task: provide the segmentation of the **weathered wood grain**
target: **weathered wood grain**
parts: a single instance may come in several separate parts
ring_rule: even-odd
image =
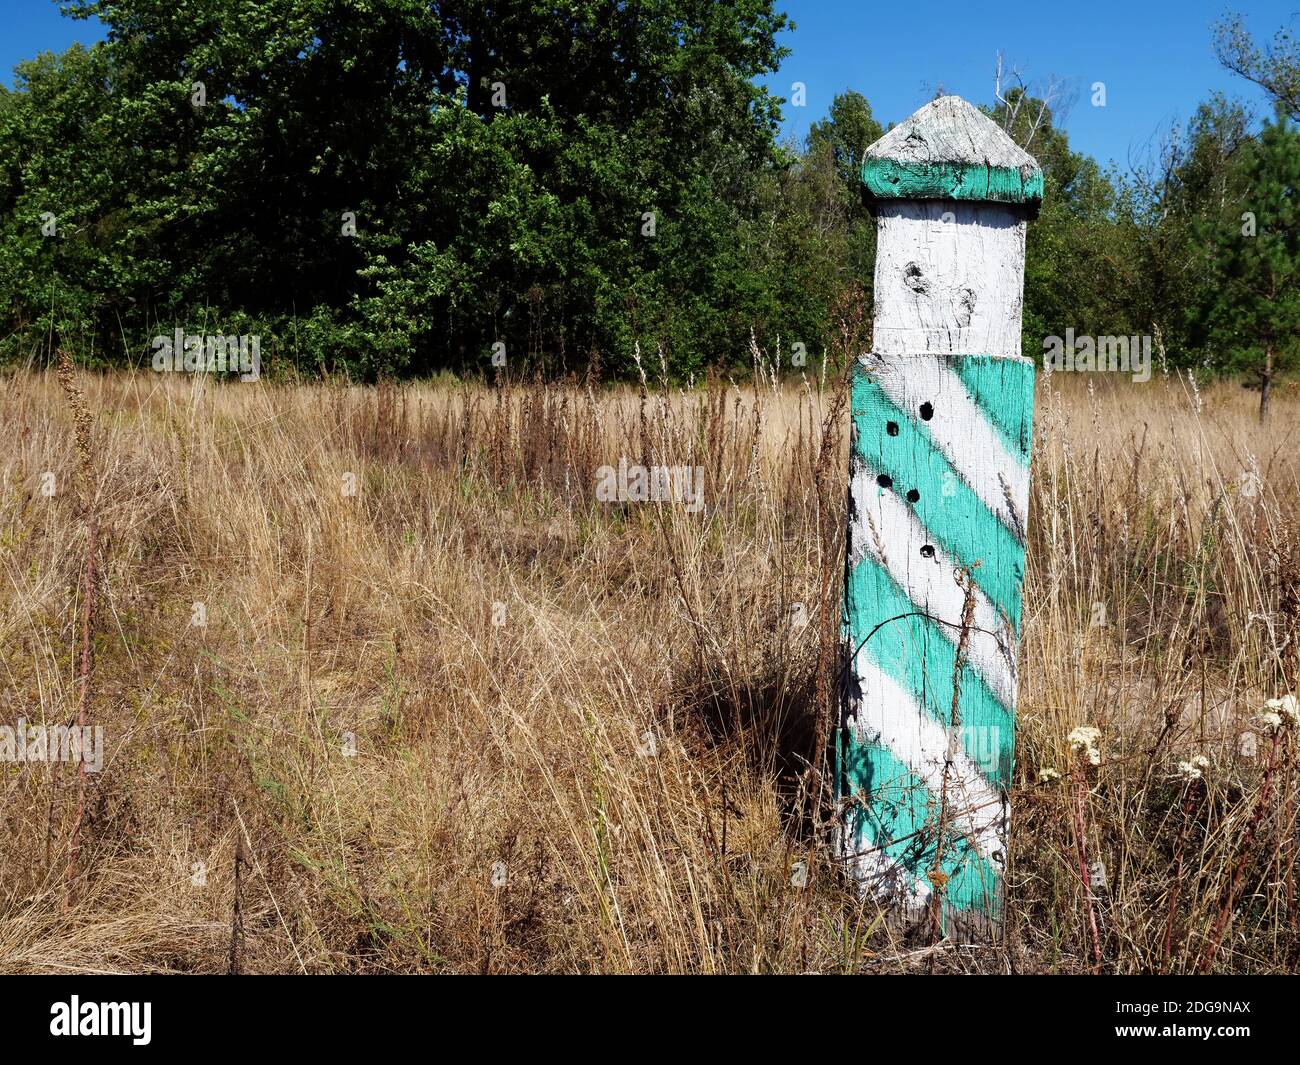
[[[1034,367],[1020,355],[1026,217],[1041,199],[1041,174],[1033,160],[987,118],[956,97],[944,97],[927,106],[868,149],[862,177],[879,202],[874,350],[854,366],[845,626],[851,660],[838,748],[837,781],[847,811],[841,837],[842,857],[864,888],[893,901],[905,920],[930,912],[952,933],[992,932],[1000,917],[1008,831],[1028,498]]]
[[[926,105],[867,149],[862,166],[862,179],[868,195],[881,199],[944,199],[958,201],[990,201],[1024,205],[1033,218],[1043,197],[1043,174],[1032,156],[1015,144],[994,122],[958,96],[942,96]]]
[[[874,281],[876,310],[872,349],[881,354],[1019,354],[1022,323],[1025,221],[1019,212],[1004,205],[958,203],[930,200],[893,202],[879,205],[877,253]]]

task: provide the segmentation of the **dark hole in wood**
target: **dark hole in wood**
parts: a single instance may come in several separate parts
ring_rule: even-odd
[[[935,550],[932,545],[926,544],[921,547],[920,550],[921,555],[926,558],[933,558],[935,554]]]
[[[933,405],[928,401],[921,403],[919,410],[922,420],[929,420],[933,417],[934,411]]]
[[[963,289],[960,302],[961,308],[958,314],[958,325],[964,328],[969,326],[975,305],[975,293],[970,289]]]
[[[909,502],[914,503],[918,502],[920,497],[919,491],[915,489],[912,489],[907,492],[906,497]]]
[[[887,489],[892,487],[893,482],[890,476],[882,474],[877,477],[877,484],[881,487]]]
[[[915,262],[906,264],[904,268],[904,283],[911,290],[920,294],[928,293],[928,281],[923,277],[922,268]]]
[[[888,421],[886,428],[887,434],[890,436],[898,436],[900,429],[898,423],[893,421]]]

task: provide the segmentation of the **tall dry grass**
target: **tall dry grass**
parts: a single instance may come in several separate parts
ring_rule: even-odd
[[[1089,971],[1172,970],[1284,971],[1297,966],[1295,737],[1272,738],[1256,719],[1265,699],[1295,689],[1300,616],[1299,489],[1293,442],[1297,397],[1279,396],[1271,429],[1257,427],[1250,393],[1165,379],[1139,386],[1052,379],[1040,385],[1006,943],[920,947],[898,939],[827,860],[824,749],[835,694],[846,458],[844,390],[825,376],[779,380],[762,365],[752,386],[712,380],[689,392],[658,387],[650,365],[644,386],[609,390],[563,385],[241,385],[153,376],[79,377],[95,420],[89,497],[98,574],[87,722],[105,728],[105,768],[90,777],[78,832],[78,774],[55,764],[0,765],[0,971],[573,971],[626,972]],[[75,419],[52,373],[0,377],[0,417],[9,445],[0,461],[0,724],[76,719],[88,521],[72,490],[78,462]],[[627,461],[704,467],[707,512],[595,499],[596,469]],[[1100,728],[1101,765],[1081,767],[1066,737],[1082,723]],[[1201,781],[1187,782],[1177,768],[1196,753],[1211,759]]]

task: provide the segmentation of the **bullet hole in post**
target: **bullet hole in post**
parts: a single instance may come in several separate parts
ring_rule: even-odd
[[[898,436],[900,429],[898,423],[893,421],[889,421],[886,426],[886,431],[889,436]]]
[[[906,497],[909,502],[914,503],[918,502],[920,498],[920,494],[918,490],[912,489],[907,492]]]
[[[892,487],[893,482],[890,476],[882,474],[877,477],[877,484],[882,488],[888,489]]]
[[[935,550],[933,546],[929,544],[921,546],[920,551],[921,555],[926,558],[933,558],[935,554]]]
[[[933,405],[928,401],[921,403],[919,410],[921,418],[927,421],[932,419],[934,412]]]

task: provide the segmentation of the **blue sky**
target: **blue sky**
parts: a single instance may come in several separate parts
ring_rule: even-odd
[[[882,125],[901,120],[928,100],[940,86],[980,104],[991,101],[995,55],[1000,50],[1032,83],[1055,75],[1072,83],[1075,99],[1063,122],[1073,146],[1105,163],[1113,158],[1123,166],[1173,120],[1186,120],[1216,88],[1254,104],[1261,117],[1269,112],[1261,92],[1218,67],[1211,50],[1211,23],[1233,5],[1199,0],[1090,0],[1003,9],[943,2],[877,3],[866,0],[786,0],[781,6],[797,26],[781,38],[792,53],[779,73],[767,81],[774,92],[789,98],[793,81],[806,84],[807,106],[786,108],[786,132],[800,139],[838,92],[850,87],[866,95]],[[44,50],[62,51],[76,41],[88,43],[102,36],[100,24],[63,18],[53,0],[0,0],[0,71],[11,86],[13,65]],[[1287,23],[1300,27],[1300,0],[1251,0],[1246,21],[1261,44]],[[1091,107],[1091,85],[1098,80],[1106,84],[1106,107]]]
[[[1000,7],[940,2],[880,3],[849,0],[786,0],[781,6],[797,24],[781,41],[793,51],[778,74],[766,80],[772,92],[790,99],[792,82],[801,81],[807,86],[807,107],[786,107],[786,131],[802,138],[811,123],[824,115],[834,95],[850,87],[867,97],[880,124],[900,121],[930,99],[939,87],[978,103],[991,103],[996,54],[998,50],[1032,82],[1055,76],[1072,81],[1076,99],[1062,123],[1075,149],[1126,166],[1131,152],[1139,155],[1172,120],[1185,121],[1215,89],[1254,105],[1261,118],[1272,113],[1261,91],[1219,67],[1212,50],[1211,24],[1229,10],[1242,11],[1258,45],[1268,43],[1277,30],[1290,23],[1300,30],[1300,3],[1295,0],[1252,0],[1236,4],[1198,0],[1092,0]],[[1091,106],[1091,85],[1099,80],[1106,85],[1106,107]]]
[[[31,58],[43,51],[62,52],[76,42],[88,44],[105,37],[102,25],[96,20],[75,20],[62,16],[54,0],[0,0],[0,74],[6,87],[13,87],[13,67],[20,61]]]

